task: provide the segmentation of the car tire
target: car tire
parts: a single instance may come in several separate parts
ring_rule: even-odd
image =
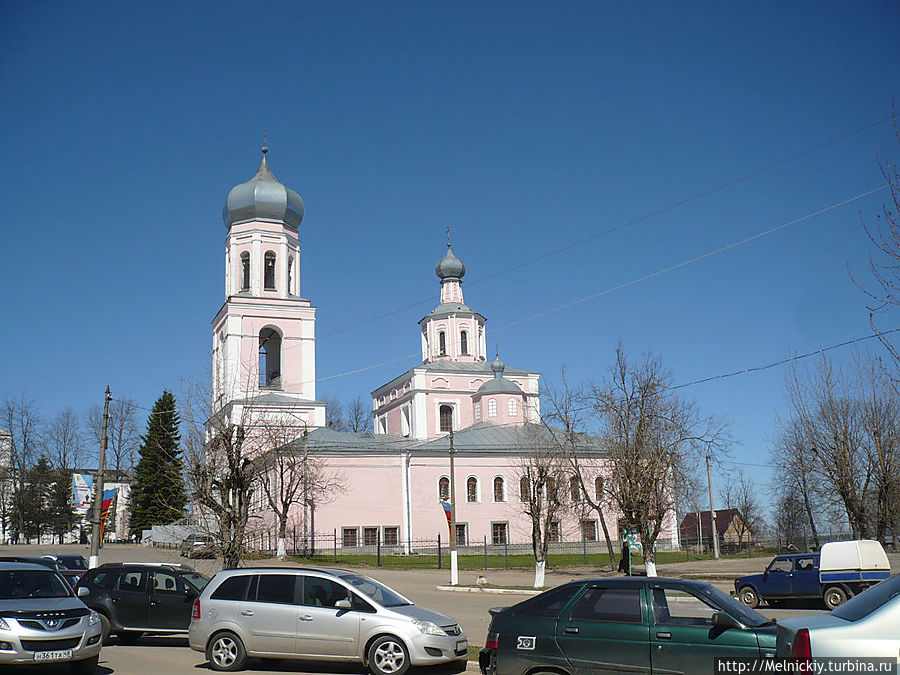
[[[109,620],[107,616],[103,613],[99,613],[100,622],[101,626],[101,644],[106,646],[109,642],[109,640],[111,633],[111,625]]]
[[[383,635],[375,640],[370,646],[367,655],[368,665],[373,675],[405,675],[410,666],[408,650],[402,640],[392,635]]]
[[[241,669],[246,661],[246,650],[240,638],[232,632],[225,631],[214,635],[207,645],[206,656],[212,670],[229,672]]]
[[[837,586],[831,586],[826,589],[823,595],[823,599],[827,609],[832,610],[843,604],[847,599],[847,594],[843,589]]]
[[[742,603],[751,608],[758,608],[760,600],[756,590],[749,586],[745,586],[740,589],[738,595]]]
[[[117,640],[120,644],[127,645],[134,645],[142,636],[144,631],[123,631],[116,633]]]
[[[94,675],[99,663],[99,655],[91,658],[73,662],[71,664],[71,670],[74,675]]]

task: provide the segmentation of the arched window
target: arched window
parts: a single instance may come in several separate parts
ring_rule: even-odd
[[[460,334],[460,353],[463,355],[468,355],[468,336],[467,331],[463,330]]]
[[[441,405],[439,409],[439,414],[440,432],[448,432],[452,430],[453,424],[453,408],[449,405]]]
[[[294,259],[291,255],[288,260],[287,276],[287,294],[291,295],[295,295],[293,288],[294,266]]]
[[[604,480],[602,476],[597,476],[594,483],[595,491],[595,499],[598,503],[603,500],[604,488]]]
[[[467,492],[466,494],[468,503],[476,503],[478,500],[478,479],[474,476],[469,476],[467,479],[466,486]]]
[[[265,290],[275,290],[275,280],[276,256],[274,252],[270,251],[265,253],[264,260],[264,286]]]
[[[450,496],[450,482],[448,476],[442,476],[439,480],[439,500],[449,500]]]
[[[558,495],[556,479],[552,477],[548,477],[546,480],[546,491],[547,499],[551,502],[557,501]]]
[[[578,477],[574,475],[570,477],[570,488],[571,498],[574,503],[581,501],[581,493],[579,481]]]
[[[521,502],[526,503],[530,501],[530,481],[527,475],[523,475],[519,481],[519,497]]]
[[[443,356],[446,355],[446,337],[444,331],[440,331],[438,335],[439,341],[439,355]]]
[[[493,484],[493,498],[495,502],[506,502],[505,487],[505,479],[501,476],[495,476]]]
[[[246,251],[240,254],[241,268],[241,291],[250,291],[250,253]]]
[[[515,417],[517,414],[517,403],[516,399],[512,397],[508,399],[508,417]]]
[[[497,417],[497,403],[496,399],[489,399],[488,404],[488,413],[489,417]]]
[[[262,329],[259,334],[259,387],[280,387],[280,379],[281,335],[275,330],[267,327]]]

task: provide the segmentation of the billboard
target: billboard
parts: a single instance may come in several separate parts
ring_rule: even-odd
[[[73,474],[72,499],[73,507],[77,509],[87,509],[90,504],[93,479],[93,475],[89,474]]]

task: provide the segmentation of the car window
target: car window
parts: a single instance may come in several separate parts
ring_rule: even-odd
[[[122,591],[139,592],[143,593],[146,589],[148,572],[144,571],[131,570],[122,572],[119,578],[118,585],[118,589]]]
[[[523,603],[515,610],[514,614],[524,616],[557,617],[571,599],[583,586],[575,584],[567,584],[546,592],[532,599]]]
[[[356,593],[350,592],[351,608],[356,611],[370,613],[374,613],[378,610]]]
[[[776,572],[776,573],[783,572],[792,572],[792,563],[791,559],[780,558],[776,558],[770,565],[768,569],[769,573]]]
[[[244,600],[248,583],[251,577],[250,575],[237,575],[225,579],[216,589],[211,595],[211,599],[224,600]]]
[[[71,592],[69,587],[58,574],[50,570],[5,570],[0,573],[0,599],[51,598],[71,597]]]
[[[740,602],[717,588],[708,584],[702,584],[695,588],[695,592],[701,596],[705,596],[711,604],[716,605],[734,618],[746,625],[756,627],[772,624],[771,620]]]
[[[209,579],[203,575],[193,572],[189,572],[182,575],[182,580],[184,581],[198,591],[202,591],[209,582]]]
[[[807,572],[816,569],[816,559],[812,556],[808,556],[803,558],[794,558],[794,569],[798,572]]]
[[[106,589],[110,589],[114,587],[119,575],[119,572],[109,571],[99,571],[92,576],[88,581],[95,586]]]
[[[256,601],[283,604],[290,604],[294,603],[294,587],[296,575],[280,574],[262,574],[258,576],[256,595]]]
[[[880,608],[888,602],[900,595],[900,575],[895,575],[877,584],[852,598],[830,613],[834,616],[849,621],[857,621]]]
[[[317,577],[307,576],[304,579],[303,604],[307,606],[318,607],[334,607],[339,600],[346,599],[351,595],[350,591],[338,583],[331,580]]]
[[[170,573],[161,571],[154,571],[154,592],[158,594],[183,595],[185,589],[182,581],[174,575]]]
[[[663,588],[653,588],[651,594],[652,598],[653,612],[656,623],[661,624],[708,627],[712,625],[712,616],[718,609],[692,594],[682,590]]]
[[[405,598],[386,586],[368,577],[354,574],[345,574],[340,577],[361,593],[366,596],[385,607],[394,607],[410,605],[411,603]],[[308,580],[314,577],[307,577]]]
[[[641,623],[642,617],[639,588],[627,588],[591,587],[577,600],[571,612],[571,620],[606,621]]]

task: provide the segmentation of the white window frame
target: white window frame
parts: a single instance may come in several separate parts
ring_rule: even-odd
[[[508,417],[517,417],[517,402],[515,398],[511,397],[508,400]]]
[[[497,417],[497,403],[496,399],[492,398],[488,400],[488,417]]]
[[[465,485],[464,483],[465,489],[466,503],[473,504],[478,504],[482,502],[481,495],[481,482],[477,475],[470,474],[466,476]],[[469,498],[468,484],[471,478],[475,478],[475,500],[470,502]]]
[[[441,494],[441,480],[445,478],[448,480],[447,497],[446,499],[449,500],[450,494],[449,475],[443,474],[438,477],[437,482],[437,489],[438,499],[439,503],[442,499]]]
[[[504,475],[500,474],[496,474],[493,478],[491,484],[491,489],[492,499],[494,503],[506,503],[507,501],[508,490],[507,489],[507,481]],[[495,482],[499,477],[502,481],[502,498],[499,500],[496,499],[496,495],[494,489]]]
[[[474,404],[474,415],[475,419],[481,419],[481,401],[479,401]]]

